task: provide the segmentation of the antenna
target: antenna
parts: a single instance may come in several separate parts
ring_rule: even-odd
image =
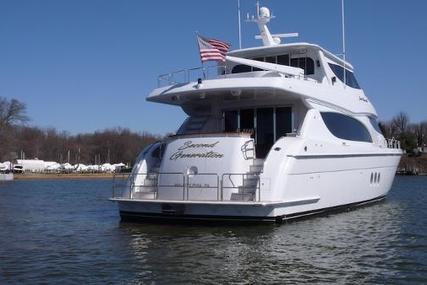
[[[344,0],[341,0],[341,4],[342,22],[342,46],[343,52],[342,50],[343,56],[343,60],[344,60],[343,65],[343,69],[344,77],[343,75],[344,81],[344,88],[346,84],[346,66],[345,68],[346,55],[345,36],[345,13]]]
[[[240,4],[240,0],[237,0],[238,19],[238,33],[239,49],[243,48],[242,47],[241,36],[241,15]]]
[[[262,39],[264,46],[273,46],[281,44],[281,38],[286,38],[298,36],[298,33],[280,34],[271,34],[267,26],[271,19],[275,18],[267,7],[260,7],[259,0],[257,0],[256,5],[256,14],[249,18],[249,14],[247,14],[246,22],[254,22],[257,24],[260,31],[260,35],[256,35],[254,39]]]

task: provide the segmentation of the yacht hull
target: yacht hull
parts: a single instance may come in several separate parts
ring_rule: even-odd
[[[384,200],[386,196],[382,196],[369,200],[320,209],[316,209],[302,212],[278,215],[268,215],[275,211],[281,212],[284,211],[283,206],[279,205],[243,205],[239,207],[233,207],[234,209],[230,211],[226,211],[223,204],[214,205],[194,204],[176,204],[173,202],[159,202],[154,204],[146,201],[118,201],[122,221],[149,222],[168,222],[172,223],[181,222],[225,222],[236,223],[253,222],[280,223],[293,220],[297,220],[321,215],[346,211],[380,202]],[[169,211],[162,210],[166,204]]]
[[[267,159],[264,166],[264,172],[260,176],[260,191],[252,201],[214,200],[172,199],[153,197],[149,199],[142,199],[135,197],[120,197],[111,199],[117,201],[121,217],[125,220],[156,221],[220,221],[279,222],[332,212],[345,210],[383,200],[391,188],[400,158],[400,151],[390,151],[382,154],[346,154],[334,155],[330,154],[314,155],[289,155],[274,167],[269,168],[268,163],[273,159],[272,155]],[[173,197],[183,197],[181,194]],[[284,156],[278,155],[278,159]]]

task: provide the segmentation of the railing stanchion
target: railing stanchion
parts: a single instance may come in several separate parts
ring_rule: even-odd
[[[218,173],[216,177],[217,177],[217,201],[220,199],[219,194],[220,196],[219,191],[219,185],[220,187],[219,182],[219,178]]]

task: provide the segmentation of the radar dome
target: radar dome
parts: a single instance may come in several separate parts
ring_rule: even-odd
[[[266,7],[261,7],[259,11],[261,19],[262,18],[270,18],[270,10]]]

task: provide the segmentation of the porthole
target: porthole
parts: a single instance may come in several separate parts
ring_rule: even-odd
[[[371,173],[370,180],[371,185],[373,182],[373,173]]]
[[[377,183],[377,174],[375,171],[374,178],[374,183]]]
[[[378,173],[378,179],[377,177],[378,181],[376,182],[380,183],[380,173]]]

